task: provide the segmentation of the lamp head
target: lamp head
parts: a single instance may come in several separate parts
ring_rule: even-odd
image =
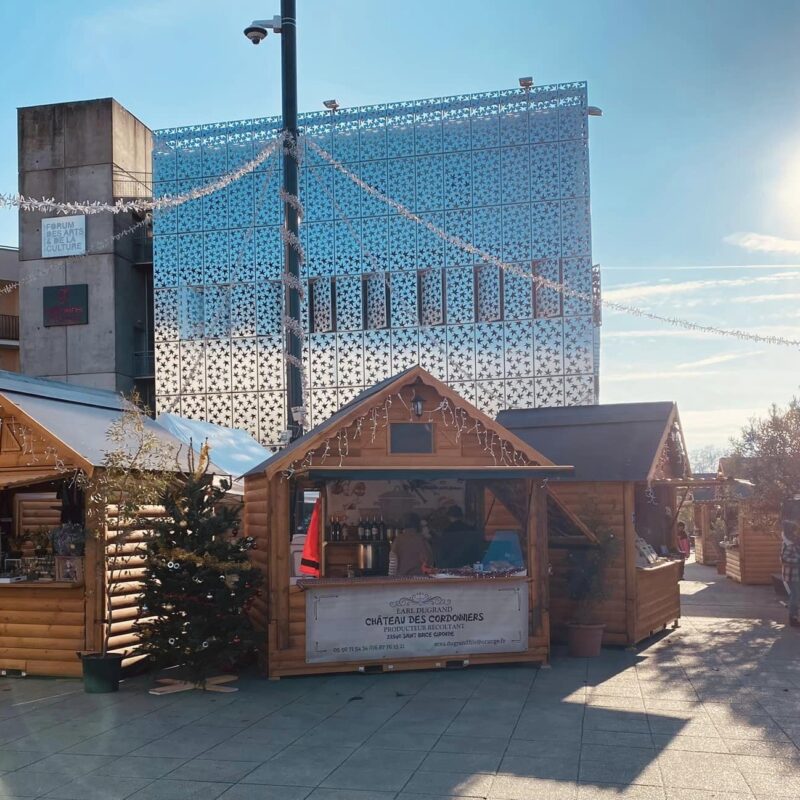
[[[534,85],[533,77],[529,76],[524,77],[519,77],[519,84],[521,88],[528,90]]]
[[[327,109],[331,111],[336,111],[339,107],[339,102],[335,99],[331,99],[329,100],[323,101],[323,106]]]

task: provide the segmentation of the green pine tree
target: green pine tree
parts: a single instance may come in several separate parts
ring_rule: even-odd
[[[246,552],[256,546],[252,538],[240,536],[238,528],[238,510],[222,502],[231,485],[214,486],[208,473],[208,449],[204,445],[198,464],[170,490],[165,498],[166,516],[153,521],[153,536],[148,539],[139,619],[135,627],[140,637],[139,651],[147,654],[160,666],[183,666],[188,680],[200,684],[225,665],[234,663],[254,647],[254,635],[246,612],[259,590],[261,571],[251,565]]]

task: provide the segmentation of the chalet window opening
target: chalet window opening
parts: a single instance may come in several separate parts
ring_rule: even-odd
[[[391,422],[389,426],[389,454],[405,454],[430,455],[435,453],[435,424],[430,422],[426,423],[402,422]]]

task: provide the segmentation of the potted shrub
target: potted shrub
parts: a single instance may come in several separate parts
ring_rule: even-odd
[[[594,531],[599,543],[569,550],[567,580],[568,594],[574,605],[573,620],[567,624],[568,634],[568,652],[571,657],[594,657],[599,655],[605,623],[601,622],[598,615],[598,606],[610,593],[605,579],[608,567],[618,551],[618,541],[610,531],[596,527]]]

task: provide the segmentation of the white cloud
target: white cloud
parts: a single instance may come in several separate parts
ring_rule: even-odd
[[[751,295],[729,299],[726,302],[741,304],[759,303],[764,302],[781,301],[796,300],[800,299],[800,293],[774,293],[770,294]]]
[[[703,292],[712,289],[722,289],[746,287],[760,284],[773,283],[800,278],[800,272],[794,271],[786,271],[764,276],[742,278],[697,280],[669,283],[643,284],[630,284],[614,289],[605,289],[602,296],[608,300],[619,302],[648,299],[668,298],[674,295]]]
[[[630,372],[614,373],[601,373],[601,383],[619,383],[623,382],[648,381],[672,379],[695,378],[704,378],[718,374],[718,372],[703,370],[685,370],[677,368],[671,370]]]
[[[601,342],[613,340],[672,338],[701,339],[706,339],[715,335],[699,331],[670,328],[646,330],[615,330],[603,329],[601,332]]]
[[[737,353],[721,354],[694,361],[683,363],[676,365],[676,369],[693,369],[699,367],[716,365],[762,354],[764,351],[760,350],[758,351],[743,352]]]
[[[770,235],[748,232],[738,232],[725,237],[723,241],[751,252],[778,253],[800,255],[800,240],[787,239]]]

